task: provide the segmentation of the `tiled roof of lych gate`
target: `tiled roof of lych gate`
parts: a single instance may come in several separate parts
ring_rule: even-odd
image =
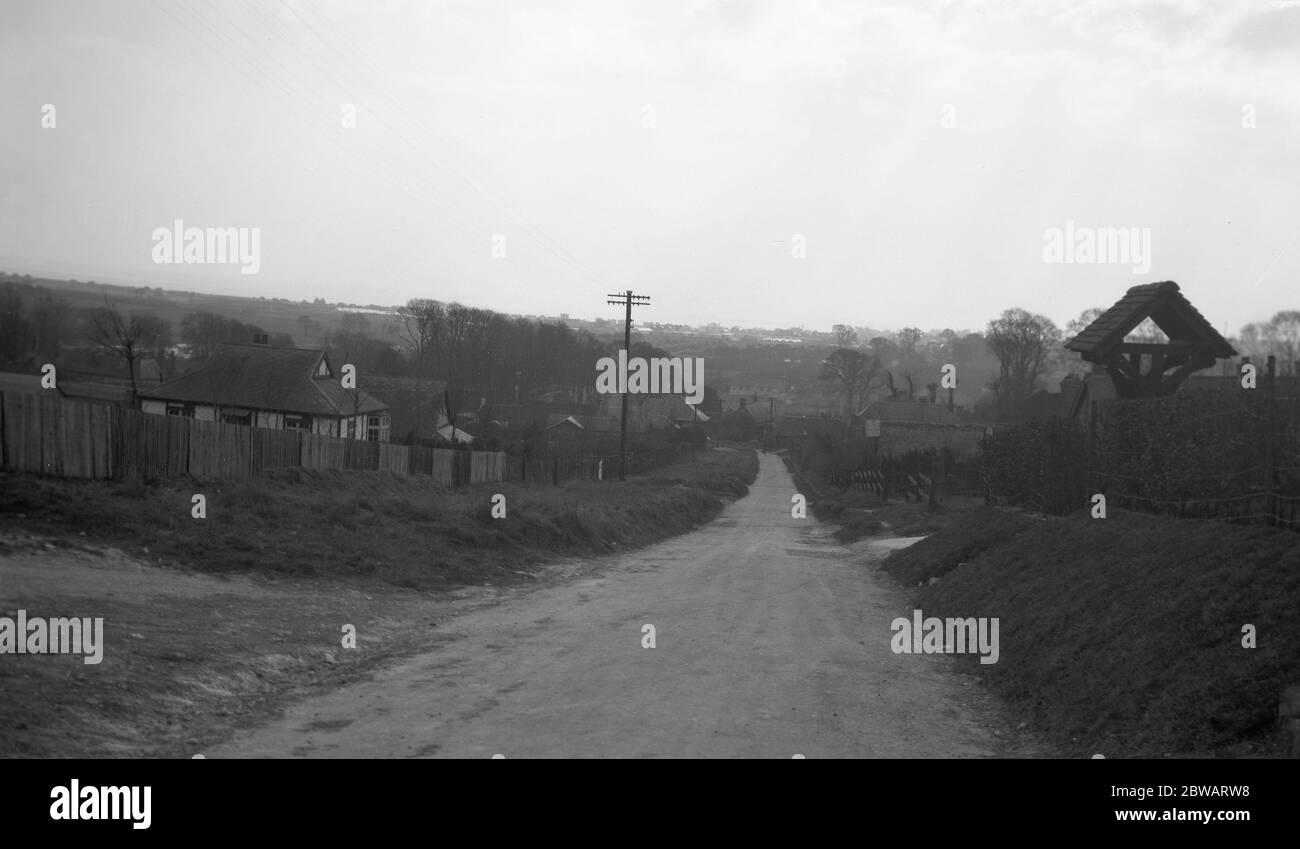
[[[316,378],[314,374],[325,355],[321,350],[228,344],[220,346],[205,365],[194,372],[140,392],[142,398],[188,402],[223,406],[337,417],[387,410],[388,405],[364,392],[343,389],[338,376]]]
[[[1172,341],[1200,343],[1206,345],[1215,356],[1222,358],[1234,356],[1236,352],[1231,346],[1180,292],[1177,284],[1171,280],[1131,287],[1120,300],[1077,335],[1066,343],[1065,347],[1082,354],[1101,352],[1123,341],[1124,337],[1147,317],[1151,317]]]

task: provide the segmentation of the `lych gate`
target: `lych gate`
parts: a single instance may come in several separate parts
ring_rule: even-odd
[[[1176,282],[1166,281],[1131,287],[1124,297],[1067,343],[1065,347],[1080,354],[1084,360],[1106,368],[1120,397],[1129,398],[1157,396],[1171,394],[1188,375],[1214,365],[1218,359],[1233,357],[1237,353],[1231,346],[1180,292]],[[1148,317],[1168,338],[1167,342],[1126,342],[1124,338]]]

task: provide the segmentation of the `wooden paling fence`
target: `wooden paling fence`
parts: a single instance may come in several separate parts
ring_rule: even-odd
[[[449,485],[507,481],[508,465],[505,452],[472,452],[394,445],[325,436],[290,430],[276,430],[146,413],[107,405],[69,401],[52,391],[41,394],[0,393],[0,466],[6,470],[91,479],[162,479],[180,476],[226,479],[254,476],[273,468],[298,467],[323,470],[383,470],[405,475],[422,474]]]

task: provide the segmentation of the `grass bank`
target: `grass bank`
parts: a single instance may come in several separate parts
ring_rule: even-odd
[[[689,530],[720,512],[724,498],[742,496],[757,474],[757,461],[752,451],[717,451],[705,453],[695,463],[680,463],[617,482],[577,481],[558,487],[527,488],[512,484],[478,485],[459,490],[438,486],[426,478],[379,472],[317,471],[291,467],[238,483],[179,481],[139,490],[112,482],[74,481],[23,475],[0,475],[0,531],[15,529],[56,538],[55,545],[107,544],[157,565],[176,563],[207,573],[248,573],[281,577],[313,577],[387,584],[414,589],[441,589],[469,583],[509,583],[521,580],[529,565],[554,557],[599,553],[645,545]],[[192,495],[206,498],[206,519],[192,517]],[[493,517],[493,496],[504,496],[504,518]]]
[[[1275,716],[1280,692],[1300,676],[1300,536],[1272,529],[1124,514],[1098,521],[1085,514],[1043,519],[994,508],[967,511],[946,528],[885,560],[884,570],[909,586],[925,582],[915,604],[929,617],[999,617],[1001,659],[987,666],[966,658],[1013,710],[1069,755],[1120,757],[1205,756],[1274,756],[1284,751]],[[1243,626],[1254,626],[1258,647],[1243,648]]]

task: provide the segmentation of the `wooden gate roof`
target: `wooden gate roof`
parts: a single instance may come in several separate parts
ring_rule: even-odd
[[[1124,340],[1125,336],[1148,317],[1175,343],[1190,344],[1218,358],[1233,357],[1237,352],[1180,292],[1176,282],[1165,281],[1131,287],[1122,298],[1064,346],[1068,349],[1079,353],[1088,361],[1099,361]]]

